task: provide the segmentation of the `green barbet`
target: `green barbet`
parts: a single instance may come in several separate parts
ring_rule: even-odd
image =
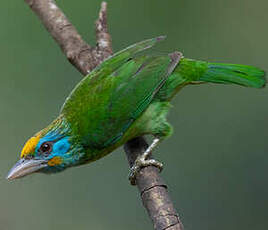
[[[7,179],[19,178],[35,172],[52,173],[61,171],[69,167],[81,165],[94,161],[106,155],[133,138],[149,134],[154,136],[152,144],[136,161],[131,170],[130,178],[132,182],[140,168],[149,165],[154,165],[161,168],[162,164],[152,159],[148,159],[153,148],[172,133],[172,128],[165,118],[170,107],[170,102],[174,95],[183,87],[190,84],[209,82],[213,83],[234,84],[261,89],[265,84],[264,71],[251,66],[230,64],[212,63],[184,58],[178,51],[167,55],[148,55],[139,53],[153,46],[165,37],[159,37],[137,43],[115,54],[106,60],[96,68],[77,85],[66,100],[58,117],[47,127],[36,134],[26,142],[21,152],[20,159],[9,172]]]

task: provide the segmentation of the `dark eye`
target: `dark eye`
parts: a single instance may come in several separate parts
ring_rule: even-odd
[[[48,142],[44,142],[40,147],[40,151],[43,153],[50,153],[52,150],[52,144],[54,143]]]

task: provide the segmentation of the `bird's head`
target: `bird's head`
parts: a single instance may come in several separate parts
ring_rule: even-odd
[[[9,172],[7,178],[10,180],[15,179],[37,172],[50,173],[59,172],[71,166],[79,164],[79,159],[83,152],[77,141],[74,140],[68,126],[60,117],[53,122],[46,128],[42,130],[29,139],[25,144],[22,150],[20,155],[20,159],[12,168]]]

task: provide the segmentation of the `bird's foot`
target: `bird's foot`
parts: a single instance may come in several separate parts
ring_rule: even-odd
[[[160,162],[154,159],[145,159],[141,156],[136,159],[134,164],[133,167],[131,167],[129,178],[130,182],[132,185],[136,185],[136,177],[140,170],[144,167],[150,166],[154,166],[158,168],[161,172],[163,168],[163,164]]]
[[[133,185],[136,185],[136,179],[137,175],[141,169],[141,168],[149,166],[153,166],[157,167],[160,171],[163,169],[163,164],[154,159],[148,159],[150,156],[152,151],[157,145],[160,140],[161,139],[156,138],[152,143],[142,155],[138,156],[133,165],[131,168],[129,176],[130,183]]]

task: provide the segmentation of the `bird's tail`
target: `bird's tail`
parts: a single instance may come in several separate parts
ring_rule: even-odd
[[[266,81],[265,76],[265,72],[258,68],[251,66],[234,64],[216,63],[212,63],[192,60],[188,59],[184,59],[182,65],[185,65],[189,67],[192,66],[194,70],[188,72],[189,76],[187,76],[187,70],[185,73],[185,77],[189,78],[193,82],[207,82],[227,84],[236,84],[248,87],[261,88],[265,86]]]
[[[235,84],[245,86],[247,87],[260,88],[264,87],[266,82],[265,76],[265,72],[258,68],[250,66],[233,64],[212,63],[184,58],[182,58],[179,63],[176,67],[173,72],[168,78],[166,82],[163,86],[158,92],[157,97],[163,100],[170,100],[180,89],[186,85],[191,84],[197,84],[211,82],[211,83],[230,84]]]
[[[208,67],[204,74],[201,76],[199,80],[201,81],[227,84],[232,83],[249,87],[260,88],[265,86],[266,81],[264,75],[265,77],[265,75],[264,71],[258,68],[250,66],[233,64],[210,63],[208,63]]]

